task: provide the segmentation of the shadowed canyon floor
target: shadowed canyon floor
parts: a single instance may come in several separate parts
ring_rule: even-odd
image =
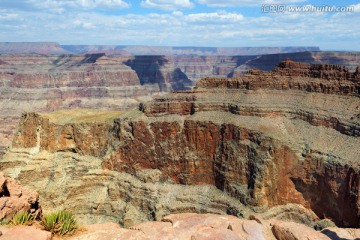
[[[354,72],[348,71],[345,67],[333,65],[312,65],[284,60],[273,72],[250,71],[248,75],[232,78],[207,78],[197,82],[197,88],[191,91],[172,93],[141,104],[139,109],[120,112],[101,112],[97,110],[73,110],[49,113],[29,113],[23,114],[11,146],[1,161],[1,172],[19,180],[26,186],[38,191],[43,209],[64,208],[74,212],[82,223],[99,223],[110,221],[129,226],[148,220],[160,220],[168,214],[189,212],[227,214],[247,218],[255,212],[264,216],[296,221],[312,227],[318,226],[323,219],[329,219],[342,227],[360,227],[359,189],[360,123],[359,68]],[[286,204],[299,204],[315,213],[310,214],[295,207],[286,212]],[[272,214],[266,211],[274,207]]]

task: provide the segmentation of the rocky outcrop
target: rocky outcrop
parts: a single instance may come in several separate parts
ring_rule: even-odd
[[[4,172],[21,180],[24,184],[34,187],[47,204],[42,207],[69,206],[83,221],[101,222],[105,220],[114,220],[128,226],[144,220],[159,219],[168,214],[182,212],[197,212],[226,213],[238,216],[248,216],[253,211],[263,212],[269,208],[290,203],[300,204],[313,211],[320,219],[332,219],[338,226],[359,227],[359,141],[359,98],[357,93],[305,91],[293,88],[279,89],[273,87],[271,78],[267,78],[267,73],[256,72],[247,76],[260,84],[261,88],[249,89],[229,84],[233,79],[200,80],[197,89],[187,92],[177,92],[141,105],[139,110],[109,114],[95,111],[72,117],[75,112],[66,112],[43,114],[28,113],[23,115],[11,147],[4,156],[1,165]],[[290,72],[289,83],[297,78],[307,81],[328,81],[332,80],[303,76],[311,66],[289,62],[268,74],[283,77]],[[344,68],[329,66],[323,69],[332,73],[322,75],[332,79],[340,77],[335,71],[346,72]],[[346,79],[336,79],[332,81],[356,84],[356,74],[351,73]]]
[[[36,217],[41,213],[41,209],[39,205],[39,198],[38,193],[25,187],[23,187],[15,180],[4,176],[4,174],[0,171],[0,221],[5,219],[9,219],[17,213],[23,211],[28,211]]]

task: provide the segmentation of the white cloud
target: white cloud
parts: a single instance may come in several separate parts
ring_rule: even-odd
[[[179,9],[189,9],[193,7],[195,5],[189,0],[144,0],[146,1],[142,1],[140,5],[143,7],[148,8],[164,10],[169,11],[173,11]]]
[[[260,6],[264,4],[285,4],[301,2],[305,2],[307,0],[262,0],[258,1],[250,0],[197,0],[198,3],[206,5],[210,7],[232,7],[251,6]]]
[[[354,12],[360,12],[360,3],[358,4],[351,5],[348,7],[353,7],[354,8]]]
[[[232,23],[242,21],[244,18],[244,16],[240,14],[236,13],[230,13],[222,11],[223,12],[205,13],[190,14],[186,16],[186,20],[190,22],[211,23],[221,24],[222,23]]]
[[[175,16],[179,17],[184,15],[183,12],[179,11],[174,11],[171,13]]]
[[[15,13],[4,13],[0,12],[0,20],[15,20],[19,18],[19,14]]]

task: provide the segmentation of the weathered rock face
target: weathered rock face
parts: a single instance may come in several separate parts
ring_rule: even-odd
[[[200,81],[196,90],[171,94],[141,105],[140,109],[108,116],[103,113],[92,113],[82,118],[70,118],[73,113],[29,114],[23,115],[11,147],[2,160],[1,165],[4,172],[39,190],[47,208],[55,206],[68,206],[84,219],[88,218],[94,221],[115,220],[127,225],[146,219],[158,219],[167,214],[175,212],[214,212],[245,216],[249,213],[244,204],[257,211],[263,211],[271,207],[291,203],[300,204],[313,211],[321,218],[331,218],[337,225],[359,227],[360,222],[359,201],[359,156],[360,102],[358,93],[337,91],[323,93],[302,88],[276,88],[278,83],[270,78],[268,73],[256,72],[251,75],[244,76],[240,81],[249,81],[262,87],[254,90],[234,84],[237,79],[207,79]],[[321,83],[332,80],[302,76],[308,70],[318,71],[320,67],[284,62],[270,76],[290,75],[286,83],[290,84],[299,79],[306,85],[308,81]],[[334,81],[356,84],[356,73],[346,73],[347,79],[339,80],[337,71],[346,72],[343,68],[328,66],[323,69],[332,73],[327,75]]]
[[[28,211],[36,217],[41,213],[41,209],[39,205],[39,197],[38,193],[25,187],[23,187],[15,180],[4,176],[4,174],[0,171],[0,221],[5,219],[9,219],[17,213],[21,211]]]

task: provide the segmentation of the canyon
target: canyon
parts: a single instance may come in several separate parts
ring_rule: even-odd
[[[332,222],[338,226],[358,228],[360,224],[359,174],[360,138],[360,66],[351,71],[348,67],[330,64],[309,64],[286,60],[280,62],[271,72],[253,69],[242,75],[234,74],[233,78],[209,77],[197,81],[193,89],[185,91],[180,88],[173,93],[154,95],[153,101],[140,101],[139,107],[128,110],[115,108],[111,111],[84,109],[68,109],[51,112],[23,113],[12,140],[0,163],[1,169],[5,174],[18,180],[24,185],[38,191],[42,209],[64,208],[74,212],[81,223],[100,223],[111,221],[127,227],[149,220],[160,220],[170,214],[191,212],[202,213],[227,214],[242,218],[251,218],[255,213],[266,219],[274,218],[301,223],[313,228],[320,227],[327,221]],[[155,84],[140,74],[139,82]],[[64,79],[55,83],[65,85],[73,83]],[[131,62],[127,62],[128,69],[132,69]],[[99,59],[112,59],[102,55]],[[17,84],[16,79],[7,84]],[[85,81],[78,84],[91,84]],[[161,92],[160,85],[155,83]]]
[[[229,52],[213,49],[209,49],[215,54],[203,55],[176,55],[169,56],[155,55],[131,56],[108,55],[104,53],[82,54],[69,54],[65,51],[59,52],[48,49],[60,49],[61,45],[54,43],[31,43],[25,44],[17,43],[7,44],[3,43],[2,52],[14,52],[10,49],[16,49],[20,52],[39,52],[43,54],[0,54],[0,156],[3,154],[13,137],[13,131],[22,113],[31,111],[40,112],[50,112],[60,109],[83,108],[90,108],[116,110],[124,110],[132,108],[143,102],[150,100],[154,96],[173,91],[190,89],[201,79],[205,77],[234,77],[243,75],[253,68],[267,71],[273,69],[279,61],[283,61],[287,58],[308,63],[345,65],[350,71],[354,72],[360,61],[360,53],[352,52],[308,52],[286,53],[290,51],[317,50],[309,48],[282,48],[273,48],[270,55],[250,55],[228,56]],[[256,49],[248,48],[251,54],[268,52],[255,52]],[[45,53],[65,53],[63,54],[44,54]],[[198,54],[204,54],[203,48]]]

